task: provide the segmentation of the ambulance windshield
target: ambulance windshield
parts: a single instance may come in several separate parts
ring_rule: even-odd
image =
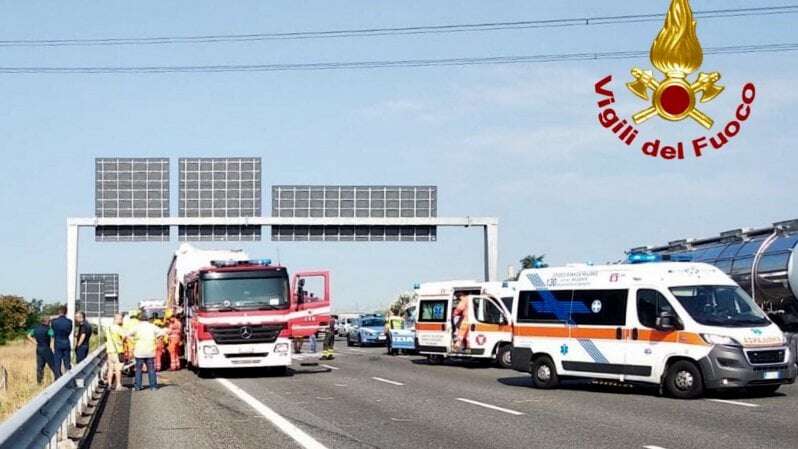
[[[673,294],[694,320],[701,324],[711,326],[752,327],[767,325],[771,323],[746,292],[738,286],[687,286],[683,287],[674,287],[670,289]]]

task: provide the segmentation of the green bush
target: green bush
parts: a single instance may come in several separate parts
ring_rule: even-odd
[[[38,311],[34,311],[30,304],[21,297],[13,295],[0,295],[0,344],[4,344],[7,341],[17,338],[25,333],[31,323],[31,320],[35,321],[38,317],[30,315],[38,315]]]

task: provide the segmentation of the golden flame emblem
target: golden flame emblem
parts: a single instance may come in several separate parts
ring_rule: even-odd
[[[633,120],[637,125],[656,115],[670,121],[679,121],[689,117],[708,129],[713,126],[714,120],[696,108],[696,98],[700,93],[700,103],[710,102],[723,91],[724,87],[716,84],[722,76],[718,72],[700,73],[694,82],[687,81],[687,77],[701,66],[703,61],[703,51],[696,32],[696,23],[688,0],[672,0],[662,29],[652,44],[650,55],[651,64],[666,76],[662,81],[656,79],[652,71],[635,68],[631,71],[634,81],[626,84],[629,90],[639,97],[647,101],[651,100],[652,106],[634,115]],[[649,90],[654,94],[650,99]]]

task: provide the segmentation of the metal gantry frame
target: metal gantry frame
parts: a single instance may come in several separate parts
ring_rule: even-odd
[[[484,248],[484,280],[489,281],[498,281],[498,217],[437,217],[395,218],[365,218],[361,217],[349,218],[244,217],[236,218],[227,217],[213,218],[176,217],[154,218],[88,218],[67,218],[66,255],[66,283],[68,316],[72,318],[75,312],[78,284],[78,256],[80,233],[80,228],[95,228],[99,226],[212,226],[216,225],[273,226],[424,226],[447,227],[482,227]]]

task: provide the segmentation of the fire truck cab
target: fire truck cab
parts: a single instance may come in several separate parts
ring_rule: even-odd
[[[188,365],[195,368],[274,367],[284,370],[291,364],[291,339],[308,336],[329,325],[330,302],[329,283],[329,271],[319,271],[295,274],[290,282],[287,268],[273,264],[267,259],[252,260],[242,251],[204,251],[184,244],[173,259],[168,276],[167,307],[182,312],[185,332],[185,357]],[[323,293],[309,296],[304,288],[306,278],[319,277],[323,280]]]

